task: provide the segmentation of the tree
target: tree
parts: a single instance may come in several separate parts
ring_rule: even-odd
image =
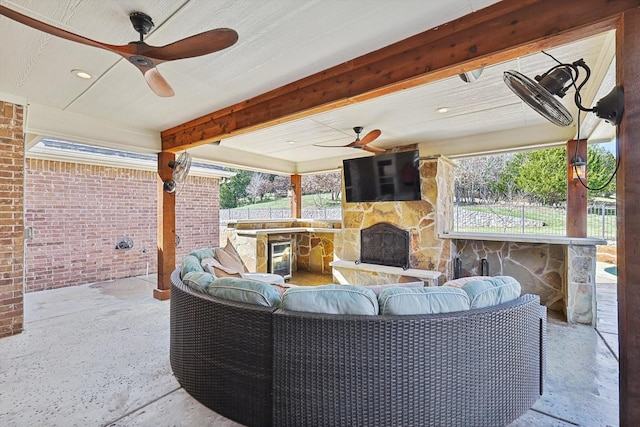
[[[222,182],[220,186],[220,207],[225,209],[238,207],[242,199],[247,197],[247,186],[249,185],[251,178],[250,172],[245,170],[232,170],[237,174],[227,180]]]
[[[595,190],[599,188],[604,186],[616,170],[616,159],[614,155],[603,147],[598,145],[589,146],[587,158],[587,185],[594,190],[588,190],[588,197],[609,197],[616,192],[616,182],[615,178],[605,187],[600,190]]]
[[[322,197],[323,194],[330,193],[332,202],[339,199],[341,190],[341,174],[338,172],[331,172],[322,174],[304,175],[302,178],[302,188],[303,194],[314,194],[314,205],[321,207],[326,205]]]
[[[457,161],[458,167],[455,176],[455,193],[457,201],[465,201],[469,203],[476,203],[476,198],[484,202],[495,202],[499,197],[499,182],[501,174],[504,169],[507,161],[507,157],[503,155],[497,156],[483,156],[461,159]]]
[[[526,153],[515,178],[516,185],[524,191],[545,204],[554,204],[566,200],[567,179],[566,172],[566,148],[551,148],[549,149],[537,150]]]

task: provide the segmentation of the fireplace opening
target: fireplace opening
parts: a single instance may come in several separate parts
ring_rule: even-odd
[[[357,263],[365,263],[401,267],[405,270],[409,268],[409,261],[410,235],[409,231],[401,229],[389,223],[378,223],[360,231],[361,238],[360,245],[360,258]]]

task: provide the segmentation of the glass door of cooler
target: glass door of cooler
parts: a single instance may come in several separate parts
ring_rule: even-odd
[[[290,279],[292,275],[291,241],[282,241],[278,242],[271,242],[269,248],[269,263],[270,273],[281,275],[285,279]]]

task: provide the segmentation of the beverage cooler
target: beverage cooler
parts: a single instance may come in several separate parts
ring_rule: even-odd
[[[291,251],[292,247],[291,240],[285,240],[283,241],[277,241],[269,242],[268,267],[270,273],[281,275],[285,279],[290,279],[292,276],[292,256]]]

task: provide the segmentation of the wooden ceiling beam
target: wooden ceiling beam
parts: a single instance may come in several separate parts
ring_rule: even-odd
[[[613,29],[622,13],[640,6],[640,0],[573,0],[560,2],[556,0],[504,0],[491,6],[388,46],[247,100],[166,130],[162,132],[162,151],[174,152],[326,111],[432,82],[478,68],[502,62],[552,47],[568,43]]]

